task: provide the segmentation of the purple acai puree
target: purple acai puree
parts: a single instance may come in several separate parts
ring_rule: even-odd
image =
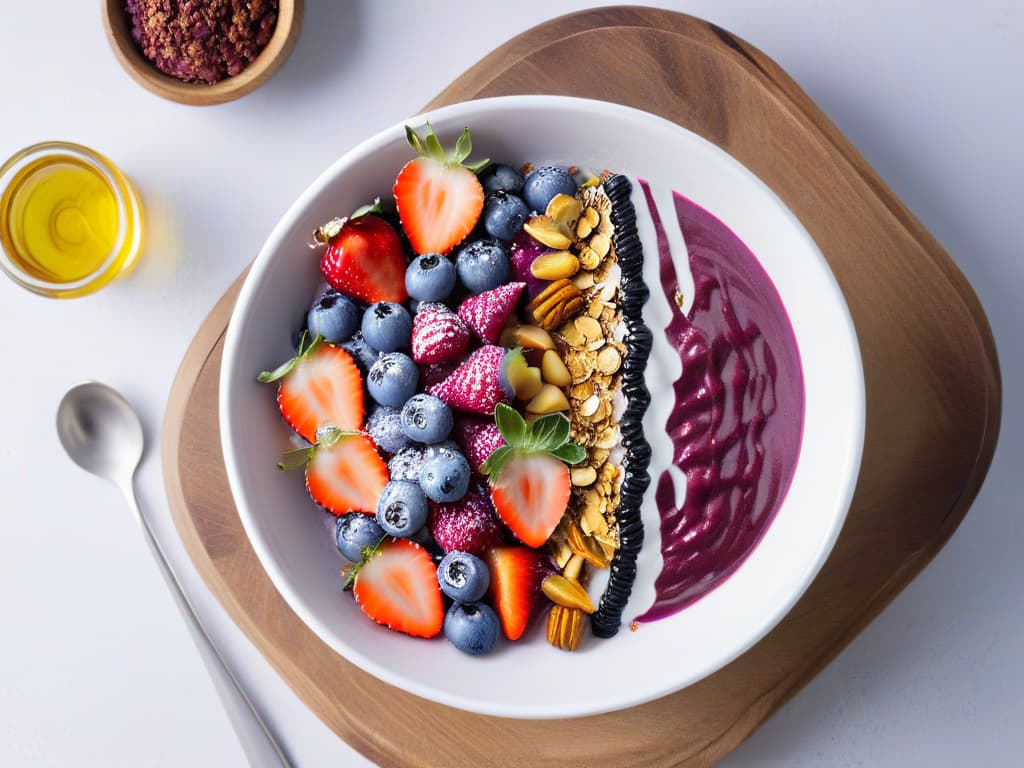
[[[664,227],[647,183],[641,182],[657,233],[662,289],[674,315],[665,332],[668,342],[680,352],[683,373],[673,385],[674,404],[665,428],[674,445],[674,463],[686,476],[685,502],[677,509],[674,480],[667,470],[656,481],[655,498],[659,509],[663,568],[655,582],[656,602],[637,620],[651,621],[677,613],[722,583],[755,548],[780,507],[791,482],[801,445],[804,413],[804,386],[799,354],[791,323],[773,283],[751,251],[718,219],[677,192],[674,196],[677,218],[687,249],[695,291],[691,312],[685,317],[676,302],[679,286]]]

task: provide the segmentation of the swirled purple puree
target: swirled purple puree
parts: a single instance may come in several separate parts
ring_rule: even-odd
[[[675,482],[667,470],[656,481],[656,501],[659,508],[663,569],[655,581],[656,601],[638,620],[649,621],[672,615],[699,599],[728,578],[756,546],[780,507],[790,484],[800,450],[804,408],[803,379],[798,350],[790,321],[773,283],[750,250],[721,221],[685,197],[674,192],[675,211],[687,250],[694,283],[694,301],[687,317],[675,302],[679,286],[665,231],[648,185],[641,182],[657,233],[662,289],[674,313],[665,332],[668,342],[679,351],[683,373],[673,384],[674,404],[665,426],[674,448],[674,462],[686,477],[685,502],[677,508]]]

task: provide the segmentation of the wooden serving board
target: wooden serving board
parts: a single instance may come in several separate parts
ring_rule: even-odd
[[[217,387],[224,332],[241,278],[214,308],[181,364],[168,404],[162,442],[164,473],[174,519],[195,564],[226,610],[309,707],[343,739],[380,765],[706,766],[734,748],[846,646],[945,544],[978,492],[994,451],[1000,419],[1001,388],[993,339],[975,294],[949,257],[798,86],[768,57],[720,28],[683,14],[646,9],[618,7],[587,11],[549,21],[511,40],[478,63],[429,104],[427,110],[476,97],[532,93],[564,94],[614,101],[662,115],[718,144],[769,184],[794,211],[824,252],[847,298],[862,347],[867,396],[866,445],[855,497],[838,543],[818,577],[789,615],[755,647],[713,676],[663,699],[616,713],[563,721],[506,720],[466,713],[411,696],[362,672],[329,649],[289,610],[258,563],[239,522],[225,476],[219,440]]]

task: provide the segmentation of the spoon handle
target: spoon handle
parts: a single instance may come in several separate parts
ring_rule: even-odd
[[[133,483],[129,481],[122,489],[142,529],[148,544],[170,589],[175,602],[185,620],[248,760],[252,768],[290,768],[290,763],[239,681],[228,665],[198,616],[140,508],[134,490]]]

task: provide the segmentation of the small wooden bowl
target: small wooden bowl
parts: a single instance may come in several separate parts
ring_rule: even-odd
[[[266,46],[249,66],[236,76],[228,77],[212,85],[201,83],[186,83],[163,73],[142,54],[131,35],[131,23],[123,0],[103,0],[103,19],[108,40],[118,60],[129,75],[137,82],[152,93],[175,102],[199,106],[215,105],[236,99],[252,91],[266,81],[284,61],[292,50],[300,31],[303,12],[303,0],[279,0],[278,17],[273,35]]]

